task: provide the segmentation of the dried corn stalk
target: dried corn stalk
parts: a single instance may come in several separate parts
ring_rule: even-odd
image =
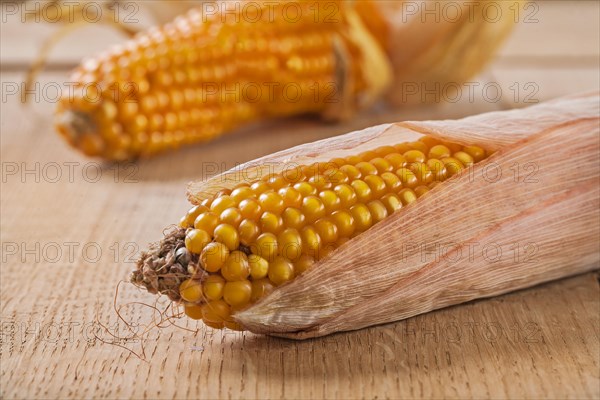
[[[222,266],[203,256],[189,256],[211,242],[252,254],[259,239],[245,247],[230,241],[232,236],[216,232],[197,250],[186,241],[193,230],[184,217],[181,228],[144,254],[131,280],[152,292],[168,294],[174,301],[184,301],[187,314],[210,325],[301,339],[357,329],[407,318],[421,313],[483,297],[489,297],[597,268],[600,254],[598,249],[600,181],[599,94],[588,93],[555,100],[525,109],[484,114],[455,121],[431,121],[388,124],[297,147],[258,159],[205,181],[190,184],[188,192],[190,202],[214,211],[223,207],[235,207],[237,195],[252,191],[289,194],[281,177],[291,164],[317,167],[328,160],[338,166],[354,162],[364,175],[379,176],[387,164],[376,157],[365,163],[356,154],[384,154],[405,149],[405,161],[416,155],[415,148],[427,149],[431,157],[439,154],[448,169],[447,149],[454,148],[454,163],[459,159],[466,163],[449,179],[443,179],[406,203],[402,197],[414,187],[406,178],[406,168],[423,165],[416,161],[395,171],[403,183],[382,189],[403,200],[368,230],[356,232],[317,259],[310,268],[279,282],[286,255],[271,256],[259,251],[255,257],[267,257],[270,289],[249,302],[244,296],[245,277],[232,276],[239,264],[231,264],[211,283],[234,283],[228,296],[205,285],[211,275]],[[240,178],[262,176],[267,169],[272,174],[254,186],[227,195],[229,189],[245,187]],[[318,178],[308,178],[309,186],[327,188],[320,174]],[[219,222],[235,220],[235,210],[222,213]],[[258,198],[262,206],[271,207],[274,194]],[[193,227],[206,229],[207,223],[203,217],[193,221]],[[360,199],[367,188],[351,183]],[[302,210],[307,216],[315,210],[302,202]],[[420,141],[407,151],[402,142]],[[322,236],[331,232],[317,229],[318,222],[310,222]],[[373,217],[381,211],[374,207],[367,208]],[[289,261],[293,272],[301,261]],[[395,155],[384,159],[393,162],[401,159]],[[470,162],[459,146],[472,155]],[[325,211],[325,219],[338,221]],[[350,177],[352,168],[342,169]],[[175,265],[180,269],[168,271]]]
[[[217,12],[207,15],[200,10],[194,10],[159,29],[153,29],[118,47],[85,62],[74,73],[71,80],[77,83],[75,97],[62,99],[57,110],[57,129],[69,143],[87,155],[119,160],[146,156],[191,143],[210,140],[226,132],[260,119],[302,114],[317,114],[328,119],[350,118],[357,110],[367,107],[388,93],[404,93],[404,84],[432,83],[443,86],[447,81],[458,83],[480,70],[515,22],[506,11],[500,20],[491,22],[480,12],[463,11],[464,17],[442,23],[420,23],[430,4],[444,4],[439,2],[420,2],[419,11],[408,14],[404,2],[346,1],[332,0],[321,2],[292,1],[274,2],[238,2],[237,14],[229,18],[232,2],[217,2]],[[300,18],[290,22],[288,11],[291,4]],[[503,4],[487,0],[481,3]]]

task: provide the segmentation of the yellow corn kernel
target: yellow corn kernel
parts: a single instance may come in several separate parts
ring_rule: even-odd
[[[310,255],[304,254],[294,263],[294,271],[296,276],[300,275],[308,270],[312,267],[315,262],[314,258]]]
[[[448,177],[448,173],[445,164],[441,161],[437,159],[429,159],[427,162],[427,166],[432,173],[435,181],[443,181]]]
[[[380,176],[376,175],[369,175],[364,178],[365,184],[366,182],[371,190],[371,194],[372,198],[379,198],[387,192],[387,186],[384,180]]]
[[[464,169],[464,165],[458,159],[451,157],[447,157],[442,159],[441,160],[445,165],[448,175],[448,176],[452,176],[460,172]]]
[[[424,141],[418,140],[420,141],[409,142],[408,145],[410,149],[419,151],[424,154],[427,154],[428,150],[428,146]]]
[[[293,264],[289,261],[281,257],[277,257],[270,265],[268,275],[269,279],[274,285],[278,286],[289,281],[293,279],[294,275],[294,269]]]
[[[362,161],[363,161],[363,159],[357,155],[353,155],[346,157],[346,164],[354,166],[352,165],[354,165]],[[359,176],[355,178],[353,179],[357,179],[361,177]],[[346,167],[345,165],[344,167]]]
[[[453,154],[453,157],[458,160],[465,166],[471,166],[474,162],[474,161],[473,157],[469,154],[463,151],[460,151]]]
[[[225,280],[222,276],[214,274],[210,274],[206,279],[203,284],[203,292],[205,297],[209,300],[218,300],[222,298],[225,284]]]
[[[318,252],[321,246],[322,241],[319,235],[316,231],[313,226],[308,226],[303,228],[301,232],[302,244],[304,253],[313,254]]]
[[[238,208],[234,207],[226,209],[221,213],[219,218],[220,222],[226,224],[230,225],[237,228],[242,220],[242,216]]]
[[[391,153],[393,153],[396,151],[394,147],[392,146],[386,145],[388,146],[382,146],[375,149],[374,151],[379,157],[383,157]]]
[[[371,163],[366,161],[358,162],[355,166],[360,172],[363,179],[367,176],[370,175],[374,175],[378,173],[378,171],[376,167],[372,164]]]
[[[429,158],[438,159],[446,158],[452,156],[449,148],[443,145],[439,144],[432,147],[429,151]]]
[[[384,195],[381,199],[381,201],[386,208],[389,214],[391,214],[395,212],[401,208],[402,207],[402,203],[398,195],[392,193]]]
[[[322,241],[325,245],[337,241],[338,237],[338,231],[337,227],[330,219],[325,217],[320,219],[315,222],[314,227],[315,230],[318,234]]]
[[[358,168],[353,165],[350,165],[350,163],[348,164],[343,166],[338,169],[341,171],[348,177],[350,181],[354,180],[359,179],[363,176],[361,172]]]
[[[287,207],[284,211],[282,215],[282,219],[285,226],[299,230],[305,225],[305,217],[299,209],[291,207]]]
[[[278,244],[279,254],[285,258],[292,261],[296,260],[302,253],[302,239],[300,234],[295,228],[289,228],[284,231],[278,236]]]
[[[405,205],[409,204],[417,200],[417,196],[413,190],[408,188],[401,191],[400,191],[398,195],[404,205]]]
[[[325,207],[326,213],[329,214],[336,210],[340,208],[341,204],[340,200],[336,193],[332,190],[324,190],[319,193],[319,197]]]
[[[259,226],[253,221],[249,219],[244,219],[240,224],[238,228],[239,236],[240,243],[246,246],[250,246],[257,238],[261,231]]]
[[[254,199],[247,199],[240,201],[239,206],[240,212],[243,218],[256,221],[261,216],[263,211],[258,202]]]
[[[215,272],[219,271],[227,259],[230,253],[228,247],[221,243],[215,242],[211,242],[206,245],[202,251],[200,255],[200,259],[201,265],[203,269],[209,272]]]
[[[237,205],[234,199],[232,198],[228,195],[225,195],[218,197],[212,202],[210,207],[211,211],[218,215],[228,208],[233,207]]]
[[[433,173],[431,171],[426,163],[422,162],[415,162],[410,166],[410,170],[414,173],[418,180],[420,184],[427,184],[433,181],[434,177]]]
[[[242,280],[238,281],[226,282],[223,294],[223,298],[227,304],[233,307],[242,307],[246,305],[250,302],[252,289],[250,281],[246,280]]]
[[[317,191],[315,187],[311,185],[307,182],[299,182],[294,185],[293,188],[299,192],[303,196],[308,196],[317,194]]]
[[[220,224],[215,228],[214,233],[214,237],[215,241],[222,243],[231,251],[236,250],[239,246],[239,235],[236,229],[232,226],[228,224]]]
[[[259,221],[259,225],[262,231],[271,233],[278,234],[282,230],[283,226],[283,220],[281,216],[272,212],[267,211],[262,214]]]
[[[232,191],[231,195],[230,195],[233,200],[239,205],[242,201],[254,196],[254,192],[253,191],[249,186],[245,185],[237,188]]]
[[[430,136],[421,136],[423,137],[419,138],[419,141],[423,143],[429,148],[431,148],[441,143],[441,141],[437,139]]]
[[[278,253],[278,243],[277,238],[274,234],[270,233],[262,233],[257,239],[254,246],[253,252],[271,262],[275,258]]]
[[[326,212],[325,206],[321,200],[318,197],[310,195],[312,196],[307,196],[303,199],[302,206],[301,210],[305,217],[307,222],[311,223],[324,216]]]
[[[191,303],[195,303],[201,300],[203,295],[201,282],[196,280],[191,279],[187,279],[180,284],[179,288],[179,292],[182,299],[186,301]]]
[[[379,222],[386,218],[389,215],[385,206],[380,200],[375,200],[368,203],[367,206],[371,215],[372,220],[374,225]]]
[[[377,157],[379,155],[373,150],[368,150],[358,154],[358,157],[362,160],[367,161]]]
[[[398,153],[393,153],[386,155],[384,158],[392,165],[393,169],[392,171],[401,168],[405,167],[407,165],[407,161],[404,157],[404,156]]]
[[[403,187],[408,188],[412,188],[417,186],[419,182],[419,181],[416,175],[409,169],[405,167],[404,167],[397,170],[396,173],[399,178],[401,182]]]
[[[195,219],[202,213],[209,211],[209,209],[208,208],[201,205],[197,205],[192,208],[187,212],[186,216],[183,217],[180,224],[181,227],[186,228],[193,226],[194,224]]]
[[[193,319],[198,320],[202,319],[203,315],[203,306],[199,305],[190,304],[186,304],[185,306],[184,304],[184,313],[189,317]]]
[[[349,181],[349,177],[343,172],[337,168],[333,168],[324,172],[324,175],[327,180],[334,186],[339,184],[346,183]]]
[[[192,229],[186,234],[185,241],[185,245],[188,251],[192,252],[190,253],[200,254],[206,245],[211,242],[211,238],[209,234],[205,231],[200,229]]]
[[[347,209],[354,205],[357,201],[357,197],[353,187],[347,184],[343,184],[336,186],[333,190],[336,194],[340,200],[340,207]]]
[[[450,151],[452,153],[454,153],[462,150],[463,145],[462,147],[460,144],[448,142],[443,142],[442,144],[446,146]]]
[[[368,184],[363,180],[359,179],[352,181],[351,185],[356,195],[357,199],[360,203],[365,203],[370,200],[372,195],[372,191]]]
[[[202,312],[202,318],[205,323],[209,323],[222,324],[225,320],[229,318],[230,314],[230,307],[225,301],[221,300],[214,300],[209,302],[203,307]]]
[[[246,279],[250,273],[250,269],[248,259],[245,253],[238,251],[232,251],[229,256],[221,268],[221,275],[228,281],[236,281]]]
[[[285,207],[292,207],[297,208],[301,207],[302,201],[302,194],[297,190],[292,187],[281,188],[278,192],[282,199]]]
[[[461,150],[468,154],[472,157],[475,163],[476,163],[482,160],[486,157],[486,154],[485,150],[480,147],[476,146],[466,146]]]
[[[279,214],[283,211],[284,207],[284,201],[281,196],[277,193],[273,192],[268,192],[260,195],[259,200],[261,207],[265,212],[269,212],[275,214]]]
[[[260,196],[260,194],[267,192],[272,190],[272,189],[268,184],[267,182],[263,181],[259,181],[254,183],[250,186],[250,187],[255,194],[256,196]]]
[[[325,176],[318,174],[319,175],[315,175],[311,176],[308,180],[308,183],[312,185],[316,190],[317,192],[328,188],[331,186],[331,183],[327,180]]]
[[[287,185],[288,182],[287,182],[285,178],[278,174],[271,174],[266,180],[269,186],[275,190],[278,190],[283,187]]]
[[[195,229],[200,229],[212,235],[216,227],[219,223],[219,217],[215,213],[211,212],[206,212],[199,214],[195,220],[194,225]]]
[[[381,178],[384,182],[386,187],[386,191],[395,193],[399,191],[402,187],[402,183],[397,175],[392,172],[385,172],[381,174]]]
[[[426,186],[418,186],[418,187],[414,189],[414,191],[418,198],[425,194],[430,190],[430,188]]]
[[[368,208],[365,204],[360,203],[355,205],[350,208],[350,212],[355,222],[355,232],[362,232],[366,230],[372,226],[373,222],[372,217]]]
[[[250,269],[250,274],[253,280],[261,279],[266,277],[268,273],[269,264],[267,260],[259,256],[251,253],[248,257],[248,261]]]
[[[425,162],[426,158],[422,151],[418,150],[410,150],[406,152],[403,155],[407,162],[409,164],[417,162]]]
[[[391,162],[383,158],[379,157],[372,159],[369,161],[377,170],[379,174],[381,174],[385,172],[390,172],[394,170],[394,166],[391,163]]]
[[[351,237],[354,232],[355,228],[354,223],[354,219],[351,213],[345,210],[341,210],[339,211],[335,211],[331,216],[331,220],[336,226],[340,237]]]
[[[267,278],[259,279],[251,282],[252,289],[251,296],[251,301],[254,302],[265,296],[274,290],[274,286],[271,281]]]

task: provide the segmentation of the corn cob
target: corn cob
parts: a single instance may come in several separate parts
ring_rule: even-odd
[[[131,279],[135,284],[182,304],[187,315],[215,328],[242,329],[300,339],[392,321],[475,298],[494,295],[596,268],[599,257],[594,237],[600,233],[598,223],[599,151],[597,93],[562,99],[523,110],[486,114],[457,121],[410,122],[381,126],[284,151],[189,187],[189,198],[195,205],[162,241],[143,254]],[[518,240],[540,246],[535,259],[522,264],[510,257],[493,261],[481,256],[452,263],[448,255],[432,261],[410,246],[460,244],[485,240],[506,251]],[[537,165],[536,175],[516,178],[509,172],[517,165],[528,170]],[[270,173],[252,182],[240,179],[265,170],[261,163],[270,164]],[[577,156],[578,164],[567,162]]]
[[[86,154],[116,160],[148,156],[160,151],[191,143],[209,140],[225,132],[257,119],[309,113],[341,116],[347,109],[372,100],[387,84],[390,74],[386,67],[385,56],[375,41],[369,38],[357,15],[346,3],[335,0],[326,3],[337,10],[331,21],[323,21],[325,13],[315,14],[313,2],[282,2],[252,3],[256,14],[206,16],[195,10],[163,27],[141,34],[132,40],[82,64],[70,78],[76,83],[73,97],[63,97],[57,110],[57,129],[68,142]],[[288,17],[290,3],[298,7],[298,19],[290,22]]]
[[[429,5],[422,2],[420,13],[403,14],[404,2],[366,0],[357,2],[336,0],[318,1],[287,0],[278,2],[220,2],[217,14],[206,16],[196,9],[161,28],[155,28],[84,63],[75,70],[70,80],[76,84],[59,103],[57,110],[57,129],[67,142],[87,155],[119,160],[150,156],[161,151],[192,143],[210,140],[243,125],[262,119],[301,114],[316,114],[327,119],[342,119],[371,104],[388,92],[392,101],[405,104],[403,85],[408,82],[419,87],[430,83],[443,89],[447,81],[455,86],[478,71],[490,57],[514,24],[507,8],[515,3],[493,4],[504,8],[502,20],[491,23],[478,11],[472,21],[466,9],[461,20],[436,24],[424,22]],[[411,96],[412,101],[420,101],[421,96]]]

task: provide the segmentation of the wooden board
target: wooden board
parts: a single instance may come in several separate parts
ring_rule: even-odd
[[[135,164],[112,166],[89,160],[70,150],[53,132],[51,122],[52,100],[40,98],[24,110],[15,96],[6,95],[1,104],[0,131],[2,168],[0,238],[3,247],[0,274],[0,397],[7,399],[98,398],[537,398],[598,398],[600,394],[600,295],[598,273],[591,273],[496,298],[453,307],[391,324],[304,342],[296,342],[228,331],[211,331],[184,319],[176,323],[198,332],[172,327],[151,331],[145,341],[115,341],[99,324],[121,337],[129,335],[113,309],[116,284],[127,277],[137,253],[158,237],[165,226],[176,221],[188,207],[184,195],[185,183],[277,150],[380,123],[406,119],[455,118],[479,112],[527,105],[522,95],[515,100],[510,87],[536,84],[535,101],[582,90],[598,90],[598,2],[539,2],[539,22],[534,26],[520,26],[494,63],[476,79],[482,84],[495,82],[506,92],[498,103],[481,98],[417,108],[371,110],[346,123],[333,125],[302,119],[273,122],[234,133],[218,141]],[[23,25],[2,24],[2,63],[10,66],[0,74],[1,85],[20,83],[27,60],[15,45],[4,46],[20,34],[34,40]],[[152,323],[152,309],[132,304],[121,309],[125,320],[142,325]],[[152,303],[154,298],[128,285],[121,285],[117,303],[140,302]],[[83,34],[70,44],[76,48],[102,48],[103,36]],[[64,82],[66,72],[58,70],[40,76],[40,85]],[[57,68],[74,60],[57,52]],[[144,347],[145,360],[113,344],[127,346],[139,354]]]

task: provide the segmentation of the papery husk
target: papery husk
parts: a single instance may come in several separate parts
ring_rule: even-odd
[[[256,173],[282,171],[287,166],[328,160],[384,145],[414,140],[425,134],[463,144],[476,144],[498,152],[469,169],[439,185],[423,197],[347,242],[304,274],[234,316],[243,327],[253,332],[303,339],[395,321],[440,308],[480,298],[492,296],[598,268],[599,254],[599,134],[600,98],[598,93],[588,93],[559,99],[524,109],[490,113],[454,121],[431,121],[388,124],[300,146],[262,158],[203,182],[191,183],[188,193],[190,200],[196,203],[220,190],[240,183],[240,178],[258,179]],[[493,262],[497,249],[501,249],[503,256]],[[268,162],[272,168],[258,167]],[[515,246],[520,249],[515,260]],[[515,164],[519,174],[515,180]]]
[[[500,46],[517,23],[518,15],[514,11],[521,9],[525,1],[500,1],[486,0],[474,2],[467,0],[448,2],[431,0],[425,1],[379,0],[375,1],[356,1],[357,8],[370,31],[384,48],[392,66],[394,80],[388,93],[388,100],[394,104],[418,103],[440,99],[432,94],[443,92],[448,96],[453,96],[452,89],[476,75],[493,57]]]

